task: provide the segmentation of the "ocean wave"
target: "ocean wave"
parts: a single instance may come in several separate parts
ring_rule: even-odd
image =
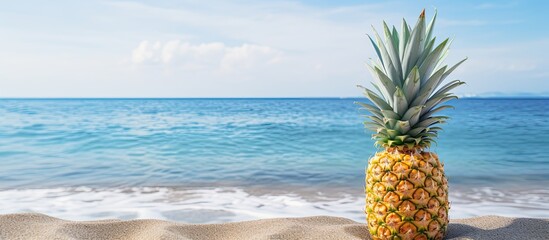
[[[60,218],[72,220],[123,219],[146,219],[150,218],[192,223],[217,223],[281,217],[299,217],[321,215],[344,217],[360,222],[364,222],[364,197],[343,193],[327,195],[321,192],[311,193],[270,194],[258,193],[253,190],[238,188],[216,188],[182,189],[163,187],[143,187],[102,189],[86,187],[74,188],[26,189],[12,189],[0,190],[0,214],[28,212],[37,212]],[[549,218],[549,190],[519,191],[506,191],[489,188],[472,188],[462,191],[453,191],[450,196],[451,205],[450,218],[461,218],[486,215],[496,215],[514,217],[532,217]]]

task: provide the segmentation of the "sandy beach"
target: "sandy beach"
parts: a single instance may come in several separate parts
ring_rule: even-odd
[[[132,220],[128,221],[114,220],[86,221],[68,221],[41,214],[31,213],[24,214],[9,214],[0,216],[0,239],[355,239],[370,239],[365,225],[345,218],[322,216],[299,218],[281,218],[218,224],[187,224],[158,220]],[[484,216],[476,218],[453,220],[450,225],[447,239],[526,239],[535,240],[549,239],[549,219],[511,218],[493,216]]]

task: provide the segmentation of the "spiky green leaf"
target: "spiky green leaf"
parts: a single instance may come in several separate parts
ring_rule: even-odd
[[[384,117],[383,116],[380,110],[376,107],[372,105],[360,102],[356,102],[354,103],[359,105],[364,109],[368,111],[374,115],[380,118]]]
[[[400,119],[401,117],[400,115],[391,110],[381,110],[382,115],[386,118],[393,119]]]
[[[408,102],[403,91],[399,88],[397,86],[397,88],[394,94],[393,103],[393,108],[395,112],[401,116],[403,116],[408,109]]]
[[[383,121],[385,124],[385,125],[388,130],[390,129],[394,129],[398,120],[395,119],[385,118],[384,117]]]
[[[404,59],[404,55],[405,49],[408,43],[409,39],[409,34],[410,34],[408,25],[405,20],[404,18],[402,21],[401,30],[401,32],[399,46],[399,55],[401,59]]]
[[[411,126],[413,126],[418,122],[422,109],[426,106],[421,105],[419,106],[410,107],[403,116],[402,119],[405,120],[409,121]]]
[[[429,42],[431,39],[433,31],[434,28],[437,15],[437,11],[435,10],[433,17],[429,23],[427,27],[426,34],[426,42]]]
[[[408,121],[402,121],[398,120],[396,126],[396,130],[398,131],[402,134],[406,134],[411,129],[410,122]]]
[[[421,116],[421,120],[427,119],[429,117],[436,113],[446,109],[454,109],[454,107],[450,105],[444,105],[435,108],[422,114]]]
[[[462,82],[458,80],[454,80],[446,84],[438,90],[431,96],[435,97],[440,96],[447,93],[451,90],[461,85],[465,84],[465,82]]]
[[[426,119],[422,121],[421,121],[414,126],[415,127],[424,127],[426,128],[432,125],[439,123],[443,123],[445,120],[445,118],[439,117],[430,117]]]
[[[384,86],[381,88],[385,89],[388,95],[389,96],[393,96],[393,95],[396,90],[396,86],[392,80],[380,69],[376,67],[373,70],[375,74],[374,76],[377,76],[378,81]],[[388,103],[391,104],[391,102]]]
[[[459,66],[469,58],[466,58],[462,60],[457,63],[453,66],[451,67],[443,74],[442,78],[443,80]]]
[[[443,67],[433,74],[425,83],[421,82],[421,89],[417,96],[414,100],[411,105],[422,105],[426,103],[439,82],[446,68],[447,67]]]
[[[383,65],[383,59],[381,55],[379,47],[377,45],[371,37],[370,35],[367,35],[376,52],[376,55],[377,53],[379,59],[380,59],[382,63]]]
[[[398,51],[398,47],[394,46],[396,45],[399,46],[393,42],[393,38],[389,29],[389,28],[385,22],[383,22],[384,31],[385,35],[386,41],[387,50],[393,64],[393,66],[399,66],[401,65],[399,56]],[[394,83],[398,86],[402,86],[401,78],[402,79],[403,78],[402,71],[400,67],[395,67],[396,74],[395,79],[393,78]]]
[[[424,18],[420,17],[413,30],[410,37],[410,41],[405,50],[402,60],[402,69],[403,75],[407,75],[413,67],[417,60],[420,54],[420,49],[421,51],[420,45],[424,37],[422,36],[424,25]]]
[[[420,78],[418,68],[417,66],[412,69],[410,73],[407,77],[404,83],[403,89],[405,93],[406,99],[410,102],[412,102],[417,94],[418,94],[420,87]]]
[[[428,111],[440,104],[444,103],[453,99],[457,99],[459,97],[449,94],[445,95],[443,95],[438,97],[429,99],[425,104],[425,106],[424,111]]]
[[[392,41],[394,49],[397,50],[397,56],[400,60],[399,50],[399,46],[400,42],[399,35],[397,30],[394,25],[392,28]]]
[[[407,132],[407,134],[408,134],[413,137],[416,137],[423,131],[427,129],[424,127],[417,127],[415,128],[414,128]]]
[[[392,110],[392,107],[385,102],[382,98],[372,91],[368,89],[366,89],[365,93],[364,93],[366,97],[380,109],[383,110]]]
[[[397,84],[398,77],[398,73],[392,60],[390,54],[387,49],[386,46],[373,26],[372,27],[376,41],[382,57],[383,59],[383,65],[388,77],[393,80],[394,83]]]
[[[423,84],[431,75],[431,74],[435,68],[442,53],[449,39],[446,39],[435,48],[425,59],[421,64],[421,65],[419,69],[420,74],[423,76],[422,83]]]

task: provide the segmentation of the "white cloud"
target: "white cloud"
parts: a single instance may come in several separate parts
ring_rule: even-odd
[[[219,70],[225,72],[229,72],[277,63],[283,55],[281,51],[265,46],[250,44],[243,44],[239,46],[227,46],[223,43],[218,42],[195,44],[173,40],[162,42],[158,41],[154,43],[144,40],[133,50],[132,57],[132,62],[138,64],[160,64],[180,66],[187,70]]]
[[[132,58],[133,62],[138,63],[142,63],[146,61],[148,59],[152,58],[154,53],[153,51],[149,49],[149,45],[148,41],[142,41],[137,48],[133,50],[133,56]]]
[[[221,68],[224,70],[230,71],[234,69],[243,68],[250,68],[259,63],[268,64],[273,64],[279,62],[281,58],[281,53],[269,47],[248,44],[244,44],[238,47],[226,48],[225,53],[221,62]]]

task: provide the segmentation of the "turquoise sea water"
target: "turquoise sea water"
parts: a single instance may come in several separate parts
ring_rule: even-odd
[[[306,215],[335,215],[361,220],[362,212],[364,171],[368,158],[376,152],[368,133],[362,127],[363,114],[353,102],[360,99],[28,99],[0,99],[0,206],[12,206],[0,209],[0,213],[28,211],[45,212],[55,216],[76,219],[153,217],[194,222],[218,222],[266,217]],[[549,217],[549,99],[461,99],[453,102],[457,109],[445,111],[452,118],[444,127],[437,145],[431,149],[440,155],[450,181],[453,214],[457,217],[492,214]]]

